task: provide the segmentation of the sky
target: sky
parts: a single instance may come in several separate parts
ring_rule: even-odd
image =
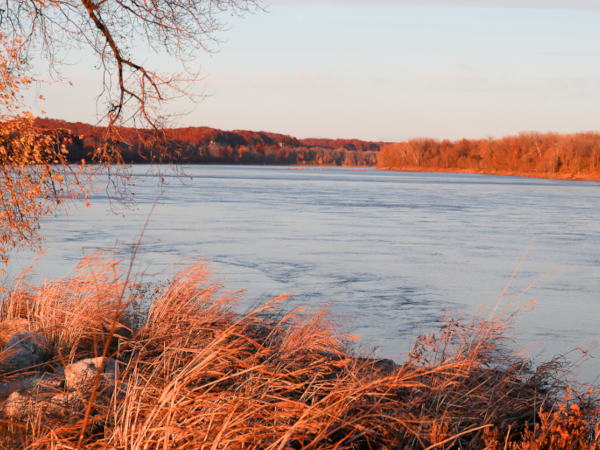
[[[600,0],[329,0],[272,0],[265,11],[242,18],[223,16],[229,27],[217,36],[224,40],[216,54],[200,54],[198,60],[204,78],[195,88],[209,96],[197,104],[182,102],[171,106],[171,111],[186,111],[179,121],[180,126],[208,126],[228,130],[239,129],[276,132],[299,137],[354,138],[377,141],[400,141],[415,137],[450,139],[496,137],[528,131],[567,133],[600,129]],[[66,83],[38,88],[47,99],[36,114],[72,121],[95,123],[97,106],[94,99],[101,92],[101,77],[89,55],[81,55],[64,71],[73,85]]]

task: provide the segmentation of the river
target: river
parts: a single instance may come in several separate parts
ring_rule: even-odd
[[[69,209],[69,215],[44,218],[41,232],[48,250],[36,269],[40,277],[63,276],[86,252],[117,248],[126,257],[154,203],[160,196],[144,237],[142,261],[151,273],[184,257],[206,257],[229,287],[245,290],[243,307],[289,291],[297,304],[312,305],[333,301],[332,312],[350,320],[348,330],[361,336],[361,344],[369,348],[379,346],[379,356],[400,359],[417,334],[435,329],[444,313],[473,315],[482,305],[492,306],[529,248],[529,252],[512,283],[503,302],[509,302],[541,276],[559,268],[517,300],[515,308],[533,299],[538,303],[533,310],[520,311],[515,332],[516,341],[525,346],[542,343],[528,352],[542,360],[582,345],[593,346],[600,338],[600,191],[599,183],[470,174],[414,173],[329,168],[325,170],[296,170],[284,167],[229,166],[194,166],[184,169],[189,178],[166,177],[168,184],[162,193],[156,178],[148,175],[146,166],[135,166],[137,210],[125,210],[122,215],[111,215],[104,190],[91,196],[92,208]],[[590,362],[582,370],[584,380],[594,378],[600,365]],[[22,252],[11,270],[29,261],[30,255]]]

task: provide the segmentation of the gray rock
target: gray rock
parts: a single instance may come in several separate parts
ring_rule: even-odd
[[[116,361],[112,359],[99,357],[86,359],[76,362],[58,370],[54,373],[38,373],[34,375],[0,382],[0,395],[8,397],[2,408],[5,415],[12,420],[26,420],[33,414],[42,413],[46,415],[59,416],[69,415],[82,409],[85,405],[85,398],[90,392],[99,373],[98,393],[105,398],[113,394],[117,378]],[[10,358],[40,357],[28,352],[27,348],[15,351],[16,344],[12,345]],[[126,389],[127,385],[122,385],[121,389]],[[104,366],[99,375],[103,362]]]
[[[0,372],[10,372],[29,369],[43,363],[45,358],[49,355],[48,344],[43,334],[39,332],[27,330],[23,330],[17,332],[10,336],[5,349],[0,355]]]
[[[48,395],[30,395],[29,393],[17,392],[13,392],[5,402],[2,410],[7,417],[12,420],[27,420],[34,414],[41,413],[45,415],[58,416],[63,416],[82,411],[85,405],[78,393],[60,393],[52,396]]]
[[[42,363],[43,359],[39,355],[16,351],[7,351],[0,354],[0,372],[13,372],[13,371],[29,369]]]
[[[49,356],[49,349],[47,341],[44,335],[40,332],[28,330],[23,330],[15,333],[8,339],[5,349],[5,351],[14,350],[19,352],[37,355],[43,360]]]
[[[45,414],[53,416],[62,416],[69,415],[76,411],[80,411],[85,406],[78,394],[74,393],[62,393],[54,396],[44,403],[43,407]]]
[[[49,393],[53,394],[59,392],[64,391],[64,386],[65,382],[64,375],[45,373],[41,373],[21,380],[23,388],[36,395]]]
[[[393,360],[389,359],[379,359],[374,361],[374,367],[377,369],[381,370],[386,373],[391,373],[395,371],[401,367],[401,366],[397,365]]]
[[[10,318],[0,323],[0,347],[4,348],[9,338],[15,333],[19,331],[26,330],[30,329],[30,324],[28,320],[24,318]]]
[[[16,391],[23,391],[35,386],[38,381],[41,377],[41,374],[36,374],[35,376],[17,379],[3,380],[0,383],[0,396],[4,397]]]
[[[64,374],[58,372],[53,374],[48,373],[44,373],[39,376],[35,378],[35,382],[31,384],[33,388],[34,387],[45,392],[49,392],[58,391],[63,389],[65,384],[65,379]]]
[[[96,358],[88,358],[66,366],[65,369],[65,383],[67,388],[71,391],[89,392],[93,387],[95,381],[103,361],[102,357]],[[116,362],[114,359],[104,358],[104,365],[99,382],[99,390],[108,395],[112,394],[117,375],[116,370]]]
[[[27,377],[0,381],[0,396],[3,397],[7,396],[16,391],[35,395],[46,394],[54,394],[64,390],[64,375],[45,373],[38,373],[34,375]]]

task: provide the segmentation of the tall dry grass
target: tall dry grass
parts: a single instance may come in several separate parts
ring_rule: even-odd
[[[286,310],[286,296],[279,297],[246,314],[236,314],[239,296],[214,281],[206,262],[196,261],[161,285],[144,285],[129,281],[116,262],[106,255],[91,255],[68,277],[31,286],[24,277],[18,278],[1,301],[0,319],[24,318],[32,329],[43,331],[50,340],[53,358],[44,365],[46,371],[93,354],[117,357],[120,383],[110,398],[93,391],[84,395],[84,406],[52,418],[34,409],[25,421],[2,420],[0,439],[1,448],[38,449],[285,449],[596,449],[600,441],[597,419],[599,411],[596,391],[570,390],[565,378],[568,366],[559,359],[534,367],[515,350],[507,334],[512,317],[483,316],[470,321],[446,320],[439,331],[419,338],[401,367],[352,350],[352,337],[338,332],[336,321],[326,308]]]

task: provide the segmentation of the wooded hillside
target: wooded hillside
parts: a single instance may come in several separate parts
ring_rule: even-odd
[[[368,142],[357,140],[306,139],[302,140],[286,135],[273,133],[236,130],[226,131],[205,127],[188,127],[166,130],[159,144],[168,146],[169,152],[177,162],[203,164],[247,164],[292,165],[296,164],[319,165],[374,166],[377,160],[376,152],[383,146],[384,142]],[[67,145],[70,160],[75,161],[85,160],[91,162],[94,149],[101,140],[103,128],[78,122],[74,123],[50,119],[36,119],[36,124],[43,128],[72,133],[71,143]],[[156,153],[148,142],[154,141],[146,139],[148,133],[130,128],[119,128],[120,141],[115,143],[121,149],[125,162],[142,163],[152,161],[157,162]]]
[[[464,139],[455,141],[420,138],[398,143],[371,142],[354,139],[299,139],[283,134],[237,130],[225,131],[207,127],[188,127],[165,130],[159,141],[147,138],[151,133],[130,128],[118,128],[120,140],[112,144],[119,147],[126,163],[162,162],[159,155],[171,155],[171,161],[190,164],[328,165],[349,166],[376,166],[381,169],[486,173],[558,178],[577,178],[600,179],[600,132],[590,132],[567,134],[526,132],[497,139],[491,138],[475,140]],[[35,123],[42,128],[71,134],[68,159],[72,161],[92,161],[93,152],[102,139],[103,128],[85,124],[38,118]],[[167,147],[168,151],[157,151],[153,143]]]

